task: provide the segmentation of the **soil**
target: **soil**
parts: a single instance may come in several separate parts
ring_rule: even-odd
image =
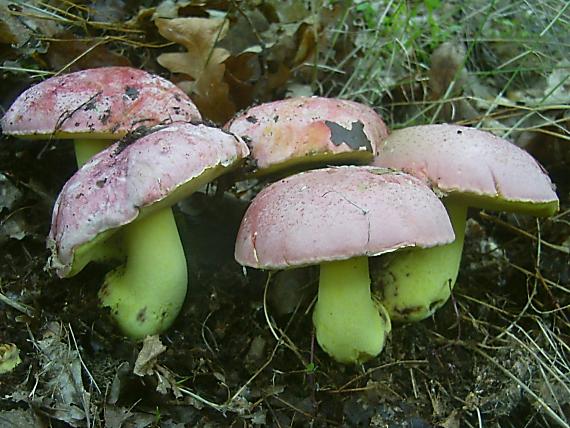
[[[34,413],[37,426],[85,426],[85,415],[89,413],[92,426],[222,426],[266,424],[273,426],[459,426],[460,419],[474,423],[479,419],[497,426],[521,426],[530,419],[548,427],[549,421],[523,386],[539,382],[540,363],[517,342],[518,337],[502,334],[512,327],[540,340],[536,333],[537,326],[563,331],[554,310],[564,304],[546,284],[535,284],[521,270],[535,271],[537,245],[503,225],[533,232],[539,224],[544,242],[559,242],[568,236],[568,225],[528,218],[472,212],[460,276],[452,300],[430,319],[415,324],[395,325],[386,349],[379,357],[359,367],[336,364],[316,346],[310,315],[315,289],[314,273],[309,270],[288,280],[297,297],[273,296],[273,290],[284,282],[277,275],[268,287],[265,306],[264,291],[268,273],[247,270],[247,277],[233,259],[233,243],[245,204],[231,196],[197,194],[178,208],[177,217],[191,271],[190,288],[184,308],[176,324],[160,339],[168,349],[157,357],[156,366],[147,376],[137,376],[132,371],[141,346],[118,335],[104,310],[97,308],[97,290],[108,266],[90,266],[73,279],[61,280],[43,270],[48,254],[44,244],[49,225],[50,203],[75,166],[70,144],[25,143],[5,140],[0,168],[22,195],[12,215],[21,217],[26,237],[4,241],[1,256],[2,292],[7,298],[27,306],[29,314],[1,302],[0,338],[19,347],[22,364],[0,378],[2,416],[16,411]],[[89,394],[90,406],[81,408],[79,400],[65,396],[66,380],[49,368],[55,353],[69,359],[61,370],[80,359],[83,370],[73,393]],[[568,255],[543,246],[540,255],[540,276],[568,281]],[[563,212],[568,205],[567,168],[549,169],[559,184]],[[84,415],[80,420],[56,414],[62,404]],[[528,311],[529,297],[542,311],[538,325]],[[163,395],[156,390],[165,372],[171,384]],[[177,388],[195,394],[213,405],[182,392],[178,399],[172,392]],[[64,351],[38,345],[50,339]],[[266,311],[279,341],[270,332]]]

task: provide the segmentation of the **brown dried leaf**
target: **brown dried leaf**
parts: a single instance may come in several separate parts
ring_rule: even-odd
[[[267,0],[267,8],[272,9],[272,13],[278,18],[279,22],[286,23],[301,21],[311,14],[311,12],[307,7],[306,1],[300,0],[285,1],[278,0]]]
[[[316,42],[315,33],[312,25],[302,25],[299,29],[299,40],[296,53],[292,61],[292,65],[296,66],[300,65],[314,55],[316,46]]]
[[[160,55],[157,59],[158,63],[172,72],[184,74],[190,77],[193,81],[180,82],[179,86],[192,96],[203,116],[218,123],[223,123],[236,112],[236,108],[230,98],[229,86],[224,79],[226,66],[222,63],[231,55],[226,49],[215,47],[216,43],[226,35],[228,30],[228,22],[222,19],[192,18],[176,18],[174,19],[157,19],[155,22],[162,36],[185,47],[188,52],[180,53],[167,53]]]
[[[39,409],[42,413],[64,422],[73,427],[89,425],[91,410],[92,410],[91,395],[84,387],[82,375],[82,361],[78,349],[71,348],[69,331],[62,325],[54,322],[49,324],[41,340],[34,341],[34,345],[39,352],[39,368],[36,372],[35,385],[30,393],[23,390],[15,390],[11,395],[5,397],[17,401],[26,401],[31,408]]]
[[[35,7],[41,9],[41,6],[35,1],[27,1],[25,7],[2,0],[0,3],[0,43],[17,45],[15,47],[20,47],[26,43],[33,35],[42,35],[50,37],[55,35],[61,28],[55,20],[43,19],[30,8]]]
[[[148,336],[144,339],[143,346],[137,357],[133,371],[134,374],[139,376],[152,375],[154,371],[157,361],[157,357],[168,349],[162,344],[158,335],[151,335],[153,336]]]
[[[109,22],[122,22],[129,16],[133,14],[138,6],[137,2],[122,0],[97,0],[99,1],[90,2],[90,13],[92,21]]]
[[[238,111],[251,105],[253,101],[256,82],[259,82],[262,72],[259,60],[258,55],[252,52],[245,52],[229,58],[225,63],[226,68],[225,79],[229,83],[231,97],[235,101]]]
[[[291,71],[288,67],[283,64],[279,64],[278,69],[268,75],[267,84],[267,88],[271,91],[278,88],[283,87],[287,82],[291,76]]]
[[[45,19],[45,15],[37,12],[44,9],[43,5],[37,1],[29,1],[17,4],[4,0],[0,0],[0,15],[1,29],[0,40],[4,43],[14,43],[19,47],[27,41],[33,35],[40,35],[50,37],[54,36],[61,31],[62,28],[57,19]]]
[[[139,376],[157,376],[157,385],[156,390],[162,394],[166,394],[170,389],[173,393],[177,399],[183,396],[177,385],[175,375],[168,369],[158,364],[157,359],[159,355],[166,351],[167,347],[162,344],[158,335],[152,335],[145,338],[143,343],[143,347],[137,357],[133,373]]]
[[[155,415],[151,414],[133,411],[133,409],[129,407],[124,407],[106,406],[104,412],[105,428],[143,428],[153,426],[153,422],[155,422]]]
[[[173,72],[187,74],[195,80],[199,80],[206,70],[208,64],[219,64],[229,57],[229,52],[225,49],[215,47],[215,43],[226,35],[228,28],[228,22],[222,19],[194,18],[195,17],[185,18],[165,19],[159,18],[155,22],[161,35],[167,39],[183,46],[188,50],[184,53],[168,53],[160,55],[157,60],[159,64]]]
[[[177,1],[169,0],[164,0],[156,6],[154,14],[152,19],[161,18],[175,18],[182,14],[178,11],[182,8],[184,8],[192,4],[192,1],[183,1],[175,0]]]
[[[454,85],[448,96],[457,95],[461,93],[466,79],[466,73],[464,69],[465,57],[466,53],[462,45],[446,42],[435,49],[431,57],[431,66],[429,72],[429,84],[432,94],[432,99],[440,99],[445,96],[450,85],[454,82]]]
[[[230,98],[229,90],[229,86],[224,79],[226,65],[222,64],[210,64],[207,69],[209,73],[197,81],[194,90],[195,95],[194,100],[199,109],[205,117],[217,123],[225,123],[236,111],[235,105]]]
[[[14,409],[9,411],[0,411],[0,420],[4,426],[12,428],[45,428],[45,424],[35,415],[32,409]]]
[[[231,25],[226,38],[218,46],[228,49],[234,57],[235,56],[244,53],[261,53],[266,47],[266,41],[261,38],[261,34],[269,29],[270,24],[264,15],[259,9],[253,10],[242,10],[237,19],[231,21]]]
[[[182,398],[183,395],[179,388],[177,383],[175,374],[167,368],[159,365],[157,365],[156,373],[158,382],[156,389],[160,394],[166,395],[171,390],[176,399],[177,398]]]
[[[8,9],[5,5],[0,5],[0,43],[5,44],[16,45],[18,46],[23,44],[28,40],[31,35],[31,31],[26,28],[22,23],[12,17],[7,13]]]
[[[130,66],[131,63],[127,57],[118,54],[111,51],[103,44],[95,46],[94,42],[76,39],[72,33],[65,33],[60,35],[61,40],[51,41],[47,52],[45,58],[52,70],[59,70],[71,64],[73,64],[64,70],[68,72],[91,68],[96,68],[106,66]]]

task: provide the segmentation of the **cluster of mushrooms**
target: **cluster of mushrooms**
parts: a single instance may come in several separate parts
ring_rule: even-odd
[[[202,123],[200,114],[187,95],[169,81],[129,67],[104,67],[50,78],[22,93],[1,120],[3,133],[28,138],[74,139],[79,169],[64,186],[55,204],[48,244],[52,253],[47,265],[63,279],[79,273],[90,261],[113,261],[120,265],[105,275],[99,294],[101,305],[108,308],[125,336],[138,339],[167,330],[180,311],[187,292],[187,263],[170,207],[221,175],[234,170],[233,177],[252,177],[267,181],[276,176],[285,177],[266,186],[252,200],[244,216],[236,241],[235,258],[242,265],[265,270],[283,270],[318,264],[320,270],[318,296],[313,313],[316,336],[321,348],[340,363],[360,363],[380,354],[393,321],[408,322],[428,318],[449,299],[458,274],[468,206],[543,216],[553,215],[558,209],[558,199],[548,175],[528,153],[498,136],[473,128],[445,124],[410,127],[390,133],[376,111],[357,102],[319,97],[300,97],[262,104],[237,115],[221,129]]]

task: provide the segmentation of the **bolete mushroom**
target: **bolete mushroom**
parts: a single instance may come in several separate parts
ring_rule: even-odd
[[[363,166],[341,166],[308,171],[291,176],[269,185],[256,196],[247,210],[241,224],[236,241],[235,258],[242,265],[263,269],[277,270],[312,265],[320,265],[318,297],[313,316],[317,339],[321,347],[336,360],[343,363],[356,363],[365,361],[379,354],[391,327],[390,320],[385,310],[371,299],[368,257],[374,256],[408,247],[429,247],[451,242],[454,238],[453,231],[444,207],[434,193],[421,181],[404,173]]]
[[[242,137],[250,149],[249,164],[244,170],[248,171],[245,177],[272,181],[305,170],[337,164],[359,164],[371,162],[379,144],[389,133],[383,120],[372,108],[357,102],[339,99],[322,97],[294,97],[288,99],[265,103],[250,108],[238,114],[225,125],[225,129]],[[274,276],[274,284],[298,277],[299,271],[284,270]],[[292,289],[286,291],[291,302],[297,302],[303,298],[302,288]],[[279,296],[278,286],[270,287],[268,297],[270,301],[278,300],[284,302]],[[310,268],[306,268],[304,274],[309,274]]]
[[[55,204],[48,244],[52,252],[48,265],[62,278],[75,275],[91,260],[98,259],[99,246],[121,229],[126,256],[125,264],[108,273],[99,294],[103,306],[109,307],[112,315],[125,335],[137,339],[163,331],[171,325],[182,306],[187,288],[187,270],[185,257],[170,206],[235,166],[248,154],[247,145],[238,137],[206,125],[176,124],[155,131],[135,141],[122,140],[97,154],[73,175],[65,185]]]
[[[429,316],[447,301],[457,278],[463,246],[467,208],[474,207],[548,217],[558,211],[559,203],[551,181],[545,171],[531,155],[506,140],[484,131],[468,127],[446,124],[416,126],[395,131],[382,143],[373,164],[377,166],[400,169],[429,183],[442,197],[453,225],[456,239],[452,244],[428,249],[412,249],[394,255],[387,267],[380,259],[374,263],[382,263],[373,279],[382,301],[394,320],[409,321],[421,320]]]
[[[225,125],[225,129],[242,137],[249,147],[254,165],[253,176],[261,176],[294,170],[298,171],[328,164],[367,163],[372,161],[377,146],[388,134],[386,126],[381,118],[372,108],[353,101],[321,97],[296,97],[283,100],[266,103],[253,107],[238,115]]]
[[[29,88],[17,98],[1,120],[2,130],[4,134],[26,138],[43,139],[49,138],[74,140],[77,162],[80,166],[96,153],[137,128],[177,122],[188,122],[201,119],[198,110],[186,94],[172,83],[160,77],[141,70],[129,67],[103,67],[89,69],[49,78]]]

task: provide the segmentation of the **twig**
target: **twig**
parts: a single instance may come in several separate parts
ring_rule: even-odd
[[[72,327],[70,323],[68,323],[68,326],[70,334],[74,344],[74,346],[77,352],[79,360],[83,368],[87,374],[91,383],[92,383],[99,394],[101,395],[102,393],[97,383],[86,365],[83,360],[80,352],[78,346]]]
[[[34,310],[30,307],[24,304],[19,303],[10,299],[6,296],[4,294],[0,293],[0,301],[13,308],[23,313],[29,317],[34,319]]]
[[[338,389],[327,391],[330,393],[340,393],[347,392],[347,387],[352,384],[359,380],[364,378],[377,371],[397,366],[413,365],[420,364],[428,364],[428,360],[403,360],[401,361],[397,361],[372,368],[369,369],[365,372],[353,378]]]
[[[484,220],[489,220],[499,225],[517,233],[534,241],[538,241],[538,237],[532,234],[513,225],[483,211],[479,214]],[[541,244],[552,249],[562,252],[566,254],[570,254],[570,248],[550,243],[541,239],[540,240]]]

